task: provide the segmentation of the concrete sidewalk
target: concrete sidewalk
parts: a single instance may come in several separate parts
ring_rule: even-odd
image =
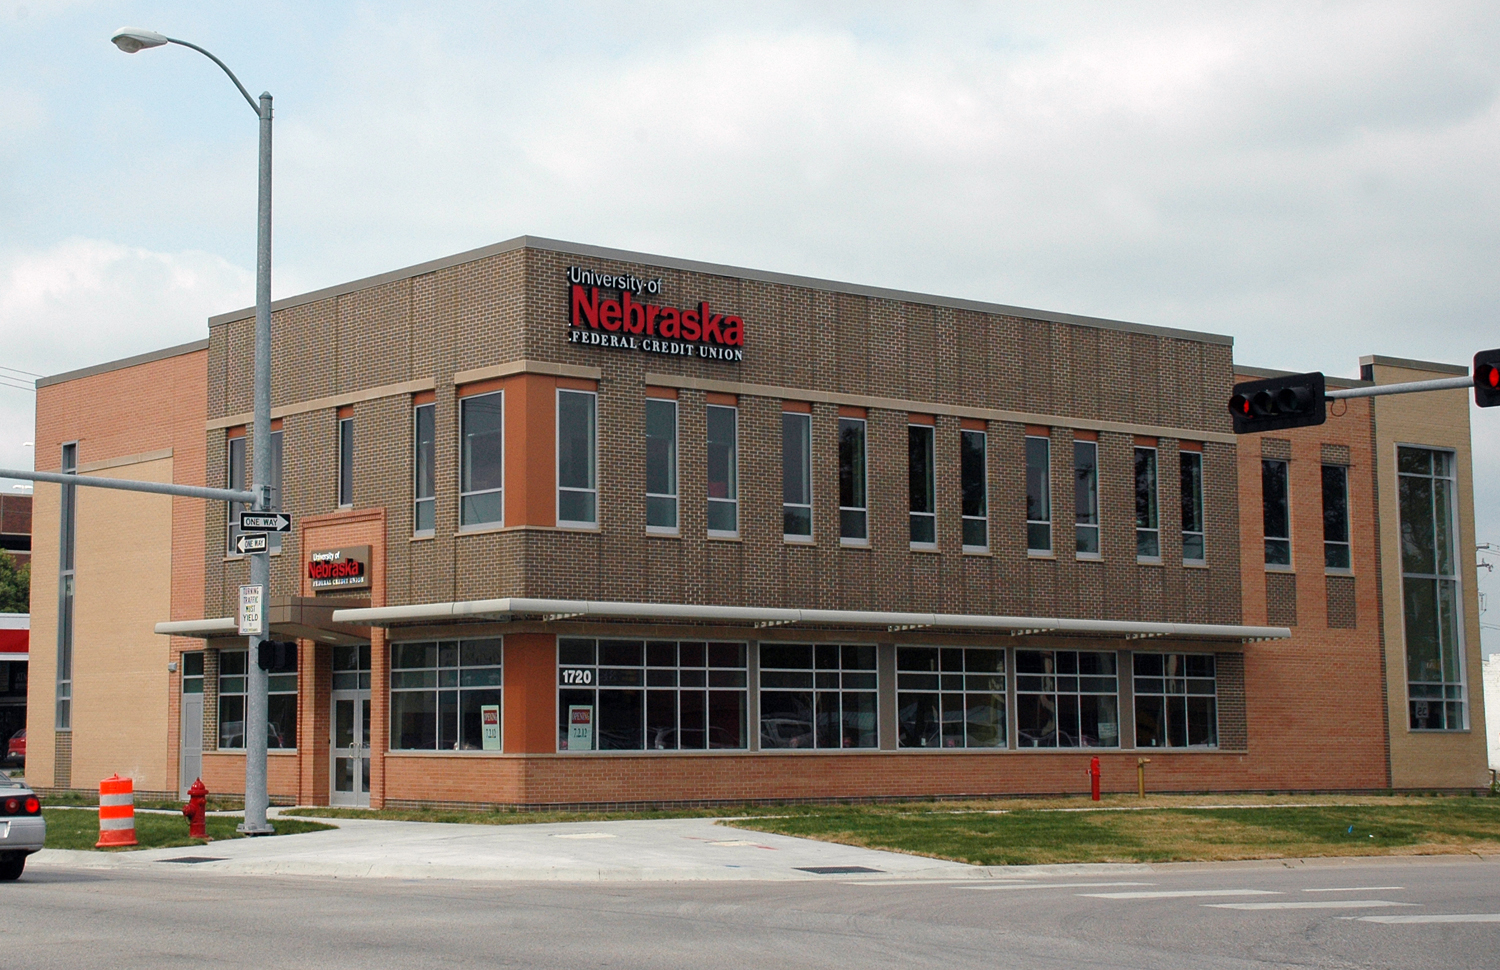
[[[952,862],[718,826],[713,819],[688,819],[504,825],[455,824],[319,818],[337,830],[278,837],[221,841],[199,846],[112,853],[46,849],[30,858],[27,868],[162,869],[175,861],[173,868],[202,872],[336,877],[433,878],[499,881],[545,881],[817,880],[831,875],[947,879],[987,879],[990,870]],[[877,873],[815,873],[806,870],[852,867]]]

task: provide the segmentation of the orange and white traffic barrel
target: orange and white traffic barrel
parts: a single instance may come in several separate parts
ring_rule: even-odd
[[[120,778],[117,774],[100,782],[99,791],[99,815],[100,837],[95,847],[116,847],[136,845],[133,802],[133,780],[129,778]]]

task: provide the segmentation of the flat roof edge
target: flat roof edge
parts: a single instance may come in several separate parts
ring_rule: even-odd
[[[1299,372],[1237,364],[1232,367],[1232,373],[1260,379],[1291,376]],[[1325,381],[1326,385],[1339,388],[1350,388],[1368,386],[1373,386],[1375,382],[1337,376],[1325,375]]]
[[[207,350],[210,343],[207,338],[95,365],[36,379],[35,385],[38,389],[161,360]]]
[[[272,311],[290,308],[513,251],[528,248],[758,281],[852,295],[960,309],[1102,329],[1145,334],[1232,347],[1233,336],[958,298],[748,268],[624,250],[534,236],[520,236],[502,242],[272,302]],[[253,307],[210,316],[210,328],[253,316]]]
[[[1457,375],[1467,375],[1470,368],[1466,365],[1457,365],[1448,363],[1379,355],[1366,355],[1359,358],[1360,365],[1372,364],[1397,367],[1408,369]]]

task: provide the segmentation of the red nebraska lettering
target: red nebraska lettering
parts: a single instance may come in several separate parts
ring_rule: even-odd
[[[702,301],[695,310],[638,302],[630,290],[621,290],[620,300],[601,297],[600,287],[588,287],[572,283],[570,290],[570,326],[654,336],[735,347],[743,346],[745,325],[742,317],[713,312],[707,301]]]

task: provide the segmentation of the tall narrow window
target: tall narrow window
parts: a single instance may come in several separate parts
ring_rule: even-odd
[[[866,423],[864,419],[840,417],[839,425],[840,537],[843,544],[865,545],[868,541],[866,469]]]
[[[647,398],[645,402],[646,448],[646,495],[647,531],[675,534],[678,530],[678,477],[677,402],[671,399]]]
[[[1180,466],[1183,558],[1186,563],[1205,563],[1205,547],[1202,466],[1202,452],[1184,450],[1179,452]]]
[[[250,482],[247,474],[246,455],[246,440],[243,427],[232,431],[226,441],[226,488],[239,491],[248,490]],[[239,514],[249,508],[246,504],[235,502],[228,505],[227,553],[236,555],[235,540],[239,533]]]
[[[913,424],[908,426],[910,533],[911,546],[918,548],[936,548],[934,478],[934,426]]]
[[[66,484],[61,487],[60,508],[59,602],[58,613],[55,726],[57,730],[71,730],[71,689],[72,685],[76,524],[76,485]],[[70,442],[62,446],[60,471],[66,474],[77,473],[77,442]]]
[[[1048,553],[1052,552],[1050,489],[1050,439],[1036,436],[1027,436],[1025,440],[1026,465],[1027,547],[1030,553]]]
[[[496,525],[503,523],[503,477],[504,449],[503,445],[504,393],[497,392],[460,398],[460,526]]]
[[[960,434],[960,449],[963,550],[969,552],[984,552],[988,550],[987,463],[987,433],[979,430],[963,430]]]
[[[810,541],[812,536],[812,515],[810,433],[811,414],[806,413],[783,411],[783,505],[784,537],[791,541]]]
[[[1460,591],[1456,559],[1456,495],[1453,452],[1401,446],[1398,450],[1398,477],[1404,629],[1408,670],[1409,727],[1413,730],[1465,730],[1468,726]]]
[[[1323,522],[1325,551],[1325,567],[1331,569],[1350,569],[1351,560],[1348,509],[1347,467],[1339,465],[1323,465],[1322,473]]]
[[[557,395],[558,525],[562,527],[594,527],[597,520],[596,393],[559,389]]]
[[[1160,560],[1157,449],[1153,447],[1135,447],[1135,491],[1137,546],[1137,558],[1148,562]]]
[[[271,468],[269,484],[271,489],[271,509],[280,511],[283,506],[284,435],[282,429],[273,423],[270,435],[270,459]],[[283,533],[272,532],[268,534],[268,551],[273,554],[280,554],[282,547]]]
[[[1289,526],[1288,462],[1280,460],[1262,459],[1263,521],[1266,565],[1291,566]]]
[[[1074,439],[1075,527],[1075,547],[1077,555],[1084,558],[1099,558],[1100,552],[1098,485],[1098,450],[1096,441]]]
[[[347,416],[339,416],[338,421],[338,505],[343,508],[353,507],[354,431],[354,421],[351,413]]]
[[[413,529],[415,536],[433,535],[435,523],[435,404],[417,404],[413,409],[413,464],[414,472],[413,495]]]
[[[707,513],[707,530],[710,535],[729,537],[738,535],[737,435],[737,408],[710,404],[706,409]]]

